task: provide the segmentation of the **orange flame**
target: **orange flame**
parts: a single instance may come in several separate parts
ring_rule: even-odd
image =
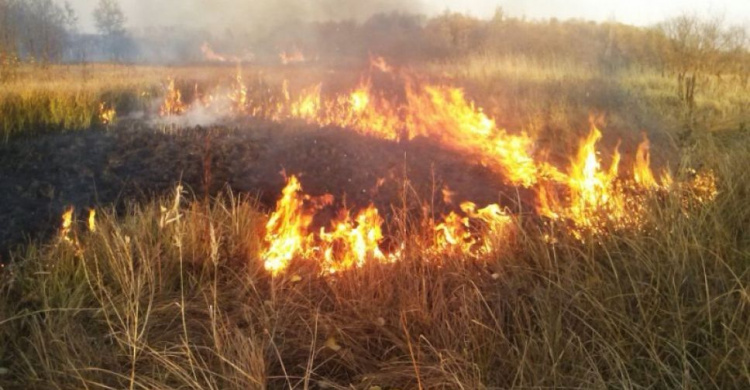
[[[282,64],[285,65],[301,63],[307,62],[307,58],[297,47],[293,47],[291,51],[283,51],[279,53],[279,57]]]
[[[116,110],[112,107],[107,104],[102,102],[99,106],[99,120],[101,124],[105,125],[109,125],[114,123],[116,116]]]
[[[300,183],[295,176],[291,176],[283,192],[282,198],[278,201],[276,209],[271,215],[266,225],[266,235],[265,240],[268,245],[262,256],[265,262],[265,268],[274,275],[284,270],[295,256],[305,253],[309,237],[307,231],[313,216],[305,212],[303,203],[304,199]]]
[[[462,89],[429,85],[419,89],[407,88],[408,114],[406,123],[409,138],[423,136],[438,139],[445,146],[477,156],[490,166],[502,171],[506,179],[513,184],[528,187],[536,183],[543,174],[542,164],[537,164],[532,155],[534,141],[525,134],[512,135],[497,127],[495,121],[486,115],[482,110],[475,107],[474,103],[466,99]]]
[[[370,59],[370,64],[371,68],[377,69],[381,72],[386,73],[391,73],[394,71],[393,67],[389,65],[383,57],[379,56],[372,57],[372,55]]]
[[[238,70],[231,93],[223,97],[231,102],[231,113],[249,115],[277,121],[295,119],[322,126],[336,126],[381,139],[406,142],[417,137],[427,137],[438,141],[443,147],[466,154],[499,173],[506,183],[536,189],[538,214],[548,218],[567,221],[578,236],[585,230],[602,233],[606,225],[619,228],[638,226],[642,222],[643,196],[648,191],[660,191],[679,186],[666,172],[658,183],[650,167],[650,144],[645,135],[635,154],[632,180],[619,177],[620,154],[617,147],[612,154],[610,166],[604,167],[596,146],[603,136],[593,123],[588,135],[581,140],[577,153],[564,171],[540,158],[534,139],[524,133],[510,134],[465,96],[463,89],[436,84],[406,82],[404,98],[387,98],[373,90],[370,80],[365,80],[351,92],[332,96],[323,96],[321,83],[292,94],[287,81],[282,82],[280,94],[265,100],[252,100]],[[370,242],[364,252],[360,248],[365,236],[361,229],[372,230],[383,222],[374,217],[372,205],[352,219],[348,213],[334,223],[330,232],[307,234],[313,213],[303,210],[305,197],[296,178],[291,178],[277,209],[269,220],[265,266],[274,273],[284,269],[293,256],[322,255],[321,264],[333,271],[361,265],[365,258],[391,258],[394,254],[384,255]],[[440,250],[480,253],[494,249],[494,243],[487,244],[486,235],[501,236],[507,232],[511,218],[497,205],[479,210],[465,203],[462,207],[463,214],[451,213],[434,228],[434,246]],[[161,111],[162,115],[178,115],[186,111],[179,92],[171,79]],[[708,175],[692,181],[689,185],[701,189],[694,196],[706,202],[715,197],[716,183]],[[444,191],[445,203],[453,202],[451,192]],[[377,67],[383,64],[375,57],[370,66]],[[376,243],[381,239],[381,232],[374,235]],[[358,239],[360,244],[355,245],[352,236]],[[217,104],[216,109],[228,106]]]
[[[643,141],[638,146],[635,158],[634,175],[634,179],[637,184],[646,189],[653,188],[658,186],[650,166],[650,143],[645,133],[643,133]]]
[[[245,113],[248,105],[248,91],[246,86],[243,81],[241,69],[238,65],[237,72],[233,86],[233,90],[230,92],[229,97],[233,104],[234,111],[238,113]]]
[[[72,227],[73,220],[73,216],[75,208],[73,206],[69,206],[63,214],[62,217],[61,229],[60,234],[62,238],[69,241],[70,240],[69,235],[71,231]]]
[[[164,101],[160,108],[160,116],[176,116],[184,114],[186,111],[186,106],[183,104],[181,92],[175,86],[175,80],[171,77],[168,81],[167,90]]]
[[[453,253],[477,255],[489,253],[496,249],[495,242],[505,238],[510,230],[512,219],[497,203],[478,210],[476,204],[469,202],[461,203],[461,209],[468,217],[462,217],[453,211],[445,217],[444,221],[436,226],[435,248],[438,252],[449,254]],[[472,220],[480,222],[483,226],[480,232],[472,231]]]
[[[205,59],[208,61],[222,62],[226,62],[227,58],[221,55],[216,53],[207,42],[204,42],[201,47],[201,50],[203,54]]]
[[[382,261],[386,259],[379,246],[383,238],[381,227],[383,221],[375,207],[371,205],[359,213],[353,223],[348,212],[345,212],[341,219],[333,223],[333,229],[330,233],[321,229],[320,236],[324,257],[324,267],[329,273],[363,266],[367,260],[375,260]]]
[[[470,225],[468,218],[459,216],[456,212],[452,212],[444,218],[444,221],[436,226],[435,245],[438,252],[447,254],[458,253],[468,253],[476,242],[469,229]]]
[[[92,208],[92,209],[89,210],[88,223],[88,228],[91,233],[96,232],[96,210]]]

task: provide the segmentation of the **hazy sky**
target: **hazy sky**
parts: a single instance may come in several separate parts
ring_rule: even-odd
[[[600,21],[613,20],[636,25],[648,25],[686,12],[700,15],[723,16],[728,23],[750,25],[750,0],[614,0],[610,1],[594,0],[350,0],[287,0],[282,2],[275,0],[119,0],[128,18],[128,27],[138,28],[153,25],[172,25],[180,23],[213,24],[221,23],[226,17],[240,23],[243,12],[282,12],[289,9],[289,4],[295,4],[297,13],[315,13],[318,18],[323,17],[334,11],[341,15],[359,15],[379,9],[392,9],[408,3],[410,10],[433,14],[448,9],[472,14],[481,17],[490,17],[499,5],[511,16],[525,16],[529,18],[542,18],[557,17],[561,19],[580,18]],[[91,14],[99,0],[68,0],[78,13],[82,29],[88,31],[94,30]],[[313,8],[310,4],[322,4],[321,8]]]

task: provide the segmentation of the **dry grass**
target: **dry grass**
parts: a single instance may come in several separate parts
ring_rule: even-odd
[[[405,389],[580,388],[743,388],[750,382],[750,233],[750,173],[740,168],[750,154],[750,138],[740,130],[718,138],[704,131],[679,157],[685,166],[703,165],[717,172],[720,193],[714,202],[690,207],[687,213],[679,192],[649,200],[650,217],[646,229],[589,237],[583,242],[568,235],[564,226],[543,224],[531,216],[518,221],[518,233],[496,253],[480,260],[429,255],[422,250],[418,219],[392,221],[396,241],[406,242],[405,260],[395,264],[369,264],[360,270],[321,277],[314,263],[299,258],[285,275],[273,278],[264,271],[260,254],[266,213],[252,200],[228,195],[211,201],[168,198],[137,206],[122,215],[100,212],[97,231],[88,233],[82,223],[76,230],[75,243],[60,239],[28,246],[0,276],[0,388],[252,389],[261,388]],[[499,70],[453,75],[488,109],[508,113],[508,125],[571,143],[570,132],[583,131],[592,104],[613,109],[615,127],[636,121],[633,127],[651,123],[650,108],[673,112],[682,108],[639,101],[644,95],[668,101],[668,82],[653,76],[623,76],[610,84],[572,66],[570,79],[554,70],[535,76],[526,68],[508,75],[517,64],[496,65]],[[109,80],[115,71],[117,82],[93,81],[73,87],[34,86],[53,94],[85,92],[92,102],[112,86],[124,89],[160,88],[166,76],[214,79],[233,76],[235,68],[209,69],[196,75],[195,69],[94,68],[92,80]],[[735,113],[747,102],[716,90],[716,99]],[[296,73],[246,69],[271,80],[294,77]],[[20,85],[0,87],[3,97],[24,90]]]
[[[50,131],[84,130],[102,126],[99,116],[101,103],[114,107],[120,116],[146,111],[154,111],[159,99],[163,96],[169,78],[174,78],[187,99],[192,100],[195,90],[206,91],[221,83],[228,85],[238,72],[235,65],[219,66],[186,66],[164,67],[134,66],[107,64],[90,65],[57,65],[45,67],[25,66],[15,71],[12,77],[0,83],[0,136],[7,142],[12,136]],[[276,68],[244,65],[241,69],[246,79],[260,83],[270,82],[279,85],[286,79],[293,80],[293,86],[297,87],[313,85],[322,79],[333,78],[328,70],[322,68],[304,69],[298,67]],[[345,72],[338,72],[337,80],[355,78]]]
[[[713,160],[721,183],[717,201],[682,212],[680,193],[650,201],[651,219],[646,229],[588,238],[584,243],[570,237],[561,226],[543,226],[532,220],[519,222],[519,233],[497,253],[481,261],[459,258],[431,258],[419,248],[419,230],[409,229],[396,239],[407,242],[406,260],[393,265],[371,264],[360,270],[322,277],[312,263],[300,258],[285,275],[273,279],[263,270],[259,255],[265,218],[252,201],[229,196],[208,202],[164,200],[133,209],[124,216],[101,216],[95,234],[77,228],[76,244],[63,240],[28,248],[5,273],[0,308],[0,365],[9,371],[0,380],[5,388],[374,388],[595,388],[743,388],[750,380],[750,312],[748,295],[750,239],[745,227],[750,223],[750,173],[733,168],[747,156],[750,139],[745,138]],[[404,227],[420,225],[414,222],[394,221]],[[549,232],[557,244],[541,238]]]

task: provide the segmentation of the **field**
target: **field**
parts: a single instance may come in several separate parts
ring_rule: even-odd
[[[149,67],[100,64],[21,68],[0,87],[0,186],[4,187],[0,208],[0,389],[31,388],[203,388],[458,389],[544,388],[744,388],[750,380],[750,172],[743,169],[750,157],[750,86],[734,75],[699,76],[696,96],[688,102],[678,92],[676,75],[643,67],[610,72],[576,63],[511,56],[471,55],[466,58],[392,67],[378,63],[341,67],[320,63],[279,66],[220,66]],[[576,163],[587,163],[582,170],[597,182],[595,200],[584,209],[567,198],[589,194],[575,186]],[[494,156],[485,146],[491,142],[512,144],[508,153]],[[457,202],[466,200],[498,209],[459,208]],[[513,152],[527,147],[535,161]],[[643,161],[654,181],[644,183]],[[304,190],[287,191],[294,183],[297,176]],[[622,162],[618,172],[615,151],[619,144]],[[344,208],[361,214],[340,216]],[[216,107],[232,115],[215,115]]]

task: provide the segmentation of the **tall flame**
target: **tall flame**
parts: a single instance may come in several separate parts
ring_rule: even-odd
[[[87,222],[88,222],[88,228],[91,233],[96,232],[97,228],[96,227],[96,210],[92,208],[92,209],[89,210],[89,214]]]
[[[638,146],[635,158],[634,177],[635,182],[644,188],[653,188],[658,186],[650,166],[650,143],[645,133],[643,133],[643,141]]]
[[[300,184],[296,176],[291,176],[282,192],[282,198],[278,201],[276,209],[271,215],[266,225],[266,233],[265,240],[268,248],[261,254],[265,262],[265,268],[275,275],[285,269],[294,257],[304,253],[309,239],[307,231],[313,216],[305,212]]]
[[[69,206],[63,214],[62,217],[61,227],[60,234],[61,237],[66,240],[70,240],[69,235],[72,229],[73,220],[73,216],[75,209],[73,206]]]
[[[160,112],[161,116],[174,116],[184,114],[186,111],[186,107],[182,100],[182,93],[176,88],[174,78],[169,78],[164,101],[160,108]]]

